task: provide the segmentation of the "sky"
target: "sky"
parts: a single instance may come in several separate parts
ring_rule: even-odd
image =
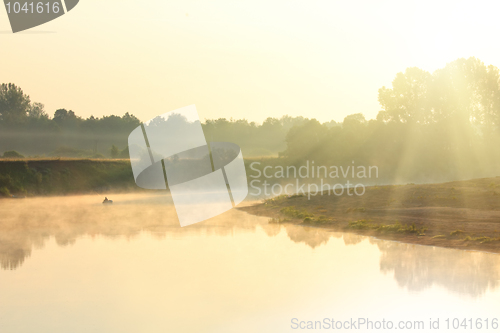
[[[493,1],[368,1],[226,0],[148,0],[82,0],[74,9],[58,19],[24,32],[12,34],[5,9],[0,7],[0,83],[15,83],[31,96],[32,101],[43,103],[49,115],[59,108],[71,109],[83,117],[130,113],[145,121],[163,113],[192,104],[196,105],[201,119],[225,118],[246,119],[260,123],[268,117],[301,116],[318,119],[323,122],[332,120],[341,121],[349,114],[362,113],[369,119],[375,117],[381,108],[377,100],[378,88],[390,85],[397,73],[414,66],[433,71],[458,58],[474,56],[489,64],[500,66],[500,28],[497,17],[500,4]]]

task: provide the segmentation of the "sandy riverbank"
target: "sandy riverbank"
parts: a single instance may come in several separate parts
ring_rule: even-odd
[[[238,208],[251,214],[270,217],[270,223],[291,223],[317,226],[333,231],[340,231],[373,236],[383,239],[426,245],[471,250],[479,250],[500,253],[500,177],[434,184],[383,186],[367,187],[366,193],[362,196],[348,195],[337,196],[330,192],[326,191],[308,200],[307,196],[281,196],[255,205]]]

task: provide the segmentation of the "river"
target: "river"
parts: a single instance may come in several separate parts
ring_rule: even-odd
[[[500,317],[500,255],[412,245],[294,225],[269,224],[267,218],[252,216],[235,209],[210,220],[183,228],[179,225],[169,197],[153,194],[121,194],[112,196],[114,205],[101,205],[102,197],[93,195],[50,198],[10,199],[0,201],[0,333],[30,332],[70,333],[85,332],[293,332],[310,330],[300,328],[320,321],[324,332],[330,319],[344,323],[354,318],[363,318],[375,322],[390,321],[395,325],[402,324],[414,328],[422,320],[426,329],[439,318],[440,329],[466,318],[484,324]],[[359,326],[356,331],[374,331]]]

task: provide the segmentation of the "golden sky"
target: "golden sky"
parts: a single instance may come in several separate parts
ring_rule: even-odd
[[[493,1],[369,1],[195,0],[170,1],[162,0],[80,0],[79,4],[69,13],[49,23],[18,34],[11,34],[6,11],[0,7],[0,82],[12,82],[21,86],[35,101],[44,103],[50,115],[58,108],[72,109],[81,116],[133,113],[144,121],[162,113],[195,103],[201,118],[243,118],[259,122],[270,116],[277,117],[284,115],[313,117],[321,121],[342,120],[346,115],[361,112],[369,118],[375,117],[380,108],[377,99],[377,89],[390,84],[396,73],[412,66],[432,71],[459,57],[476,56],[487,64],[500,65],[499,26],[497,16],[500,5]]]

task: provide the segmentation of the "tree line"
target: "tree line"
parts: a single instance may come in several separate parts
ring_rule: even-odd
[[[7,152],[6,157],[15,157],[11,151],[17,151],[24,155],[35,156],[88,157],[128,157],[127,140],[131,131],[142,123],[135,115],[127,113],[122,116],[111,115],[100,118],[92,116],[85,119],[79,116],[72,110],[57,109],[51,117],[41,103],[32,102],[29,95],[25,94],[22,89],[14,84],[10,83],[0,85],[0,152]],[[274,118],[267,118],[261,125],[244,119],[239,120],[222,118],[207,121],[201,124],[208,141],[227,141],[239,144],[246,156],[277,156],[279,152],[285,149],[285,136],[292,127],[308,120],[308,118],[284,116],[278,119]]]
[[[367,120],[362,113],[351,114],[339,123],[333,121],[321,123],[315,119],[285,116],[278,118],[268,118],[261,124],[241,119],[221,119],[207,120],[202,124],[207,141],[227,141],[239,144],[245,156],[281,156],[272,163],[300,165],[308,160],[327,165],[359,164],[379,166],[381,182],[426,182],[497,175],[500,165],[500,156],[497,148],[500,143],[500,80],[499,69],[493,65],[487,66],[477,58],[458,59],[431,73],[415,67],[396,74],[391,87],[381,87],[377,93],[381,109],[375,119]],[[53,116],[49,116],[42,104],[32,102],[22,89],[13,84],[2,84],[0,88],[0,151],[15,150],[27,155],[68,156],[81,154],[112,157],[127,157],[127,139],[130,132],[140,124],[140,120],[133,115],[81,118],[72,110],[60,109],[55,111]]]

